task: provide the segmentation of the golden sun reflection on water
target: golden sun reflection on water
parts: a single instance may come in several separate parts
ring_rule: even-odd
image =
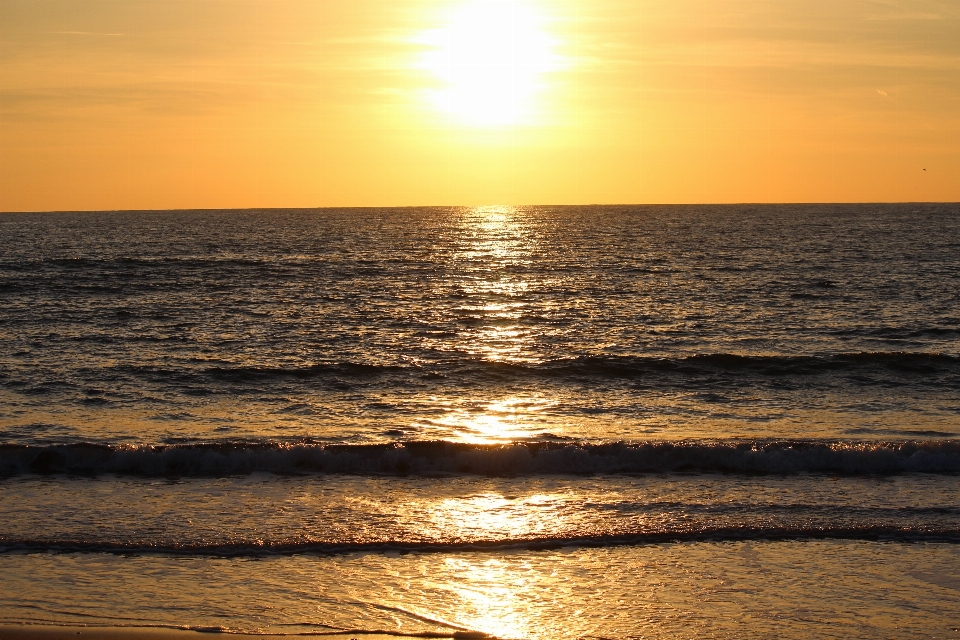
[[[531,597],[538,602],[542,591],[550,589],[554,578],[551,573],[538,572],[529,560],[518,558],[513,561],[490,557],[485,554],[456,554],[443,559],[441,565],[424,578],[423,592],[430,593],[428,606],[406,602],[401,598],[394,605],[423,619],[437,621],[446,626],[484,633],[496,638],[506,639],[542,637],[542,620],[538,620],[536,608],[531,606]],[[496,539],[507,541],[556,536],[565,527],[576,526],[577,514],[571,512],[571,505],[582,503],[585,497],[574,491],[544,491],[513,495],[494,490],[430,500],[415,499],[395,505],[406,521],[416,522],[416,538],[423,540],[440,540],[470,542]]]
[[[521,325],[522,317],[530,308],[528,297],[533,285],[524,277],[523,267],[531,262],[531,255],[537,247],[523,212],[510,207],[478,207],[463,217],[460,224],[463,241],[456,257],[460,286],[467,301],[460,309],[462,316],[476,327],[461,335],[457,347],[483,359],[499,362],[525,362],[533,359],[530,331]]]
[[[534,576],[495,558],[455,556],[445,559],[443,573],[447,578],[436,585],[437,589],[447,591],[458,604],[455,623],[460,626],[501,638],[528,638],[536,630],[528,599],[535,580],[543,584],[545,576]],[[462,498],[450,498],[435,503],[425,517],[424,534],[440,533],[463,540],[484,539],[492,535],[507,539],[527,538],[550,533],[566,503],[575,497],[570,495],[545,493],[514,497],[492,492]]]
[[[532,263],[539,248],[534,220],[523,209],[506,206],[475,207],[463,213],[459,221],[459,243],[454,260],[457,284],[465,300],[458,310],[464,328],[449,348],[463,352],[480,361],[508,366],[537,363],[542,359],[536,348],[538,334],[523,318],[530,314],[542,315],[545,310],[538,307],[534,297],[541,283],[528,278],[526,267]],[[473,443],[497,443],[533,437],[543,432],[544,416],[557,404],[554,400],[528,395],[506,394],[502,397],[470,398],[450,403],[444,415],[418,426],[427,430],[440,429],[445,437]]]
[[[460,557],[446,558],[447,572],[469,576],[469,581],[452,584],[450,588],[464,606],[456,622],[468,628],[475,629],[498,638],[519,638],[528,637],[532,629],[529,607],[518,594],[527,592],[531,586],[531,578],[498,559],[480,561]]]
[[[483,539],[493,536],[503,539],[529,538],[553,533],[565,506],[578,497],[565,494],[534,494],[521,497],[506,496],[498,493],[484,493],[468,497],[446,499],[432,504],[424,523],[424,532],[433,535],[439,533],[461,540]]]
[[[555,405],[555,401],[539,398],[517,397],[509,397],[493,401],[478,403],[469,403],[465,406],[450,407],[446,414],[434,421],[435,426],[440,426],[448,430],[453,438],[461,441],[479,444],[505,442],[526,438],[541,432],[538,414]]]
[[[435,568],[435,578],[423,577],[422,589],[438,601],[431,606],[398,603],[397,609],[413,615],[423,620],[436,621],[448,629],[452,628],[505,640],[538,637],[536,613],[530,606],[529,597],[530,591],[540,586],[544,580],[529,563],[520,561],[528,567],[520,567],[497,558],[484,558],[480,556],[456,556],[445,558],[440,566]],[[438,608],[448,609],[445,615],[438,615]]]

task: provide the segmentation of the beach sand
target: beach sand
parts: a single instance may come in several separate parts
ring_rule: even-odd
[[[244,640],[276,640],[280,636],[268,634],[238,634],[213,631],[186,630],[163,628],[135,627],[86,627],[31,625],[0,625],[0,640],[204,640],[211,637],[222,636]],[[325,640],[395,640],[399,637],[416,638],[450,638],[454,640],[478,640],[482,638],[496,640],[489,636],[468,632],[459,632],[451,634],[424,634],[399,636],[395,634],[384,634],[354,631],[343,633],[330,633],[322,632],[299,637],[321,638]]]

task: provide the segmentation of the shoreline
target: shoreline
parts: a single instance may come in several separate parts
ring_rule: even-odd
[[[271,640],[288,637],[320,638],[324,640],[395,640],[399,638],[426,638],[460,640],[497,640],[492,636],[476,632],[426,633],[415,633],[407,634],[357,630],[284,634],[231,632],[212,629],[182,629],[163,627],[125,627],[60,625],[19,623],[0,624],[0,640],[200,640],[213,637],[226,637],[247,640]]]

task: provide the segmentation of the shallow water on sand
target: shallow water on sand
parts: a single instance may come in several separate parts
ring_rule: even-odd
[[[5,481],[0,498],[4,535],[0,549],[111,552],[267,556],[277,553],[333,554],[356,551],[459,551],[473,549],[547,549],[568,546],[614,546],[676,540],[809,540],[832,539],[960,542],[960,507],[955,476],[911,474],[888,477],[683,474],[626,476],[495,478],[465,476],[440,478],[339,476],[287,477],[259,474],[244,477],[176,479],[26,477]]]
[[[960,549],[957,545],[822,541],[804,543],[754,542],[667,544],[631,547],[445,554],[370,553],[328,557],[303,555],[251,559],[79,554],[8,554],[0,557],[6,584],[0,596],[4,618],[78,624],[133,624],[184,625],[292,633],[363,629],[407,633],[476,630],[508,638],[737,638],[741,637],[822,638],[956,638],[960,609]]]

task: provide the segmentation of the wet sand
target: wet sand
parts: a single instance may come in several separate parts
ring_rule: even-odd
[[[286,636],[266,634],[239,634],[210,631],[141,627],[137,628],[105,627],[86,627],[31,625],[0,625],[0,640],[208,640],[215,637],[234,638],[241,640],[275,640]],[[460,632],[450,635],[432,634],[398,635],[354,631],[345,633],[333,632],[322,632],[292,637],[321,638],[325,640],[396,640],[400,638],[449,638],[455,640],[478,640],[482,638],[494,640],[491,636],[466,632]]]

